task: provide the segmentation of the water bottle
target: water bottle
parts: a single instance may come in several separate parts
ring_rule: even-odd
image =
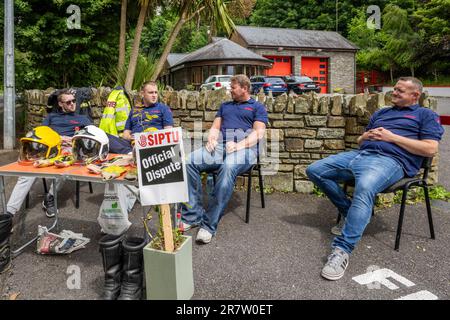
[[[176,225],[178,229],[182,232],[184,232],[184,229],[183,224],[181,218],[181,213],[179,212],[177,212],[176,217]]]

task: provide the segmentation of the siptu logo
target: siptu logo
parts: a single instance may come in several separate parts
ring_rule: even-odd
[[[367,20],[366,24],[369,29],[377,29],[377,30],[381,29],[381,11],[379,6],[375,5],[371,5],[367,8],[366,12],[367,14],[371,14]]]
[[[66,20],[67,28],[70,29],[81,29],[81,11],[79,6],[71,4],[68,8],[67,7],[66,13],[71,14]]]
[[[139,145],[142,147],[146,147],[147,143],[147,139],[145,135],[141,135],[138,141]]]

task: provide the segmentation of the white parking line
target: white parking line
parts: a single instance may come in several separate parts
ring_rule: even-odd
[[[407,287],[411,287],[415,285],[415,284],[404,277],[398,274],[387,268],[375,270],[358,276],[353,277],[352,279],[362,285],[368,285],[376,283],[382,284],[391,290],[395,290],[400,288],[386,278],[392,278],[399,282]],[[370,289],[374,289],[373,284]]]
[[[412,294],[401,297],[394,300],[437,300],[438,298],[437,296],[428,291],[424,290],[417,292]]]

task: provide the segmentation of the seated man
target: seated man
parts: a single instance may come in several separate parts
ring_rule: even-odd
[[[205,243],[209,243],[216,232],[217,226],[232,195],[236,178],[240,174],[249,170],[257,160],[257,143],[264,135],[268,117],[265,107],[250,97],[251,85],[247,75],[237,75],[231,78],[231,93],[233,101],[222,103],[210,130],[206,147],[197,150],[190,154],[187,164],[189,195],[189,204],[182,207],[182,219],[185,231],[195,226],[201,225],[196,240]],[[209,172],[214,170],[218,172],[215,186],[208,202],[208,208],[206,212],[202,205],[202,184],[200,174],[204,171]]]
[[[132,144],[133,134],[143,132],[154,130],[168,129],[173,127],[173,117],[170,108],[165,104],[158,102],[158,93],[157,84],[151,80],[142,84],[141,91],[142,100],[139,105],[135,105],[132,109],[126,121],[125,128],[122,139],[112,135],[108,135],[110,142],[110,152],[125,154],[132,151]]]
[[[76,107],[75,98],[72,91],[68,90],[61,90],[57,96],[58,106],[57,110],[48,114],[46,118],[43,121],[41,125],[48,126],[57,132],[62,137],[62,148],[71,148],[71,138],[79,128],[92,124],[92,121],[85,115],[76,114],[75,111]],[[36,178],[32,177],[19,177],[7,204],[7,212],[12,216],[19,210],[26,196],[29,192]],[[55,210],[53,194],[53,188],[50,188],[49,192],[45,197],[42,204],[47,216],[51,218],[55,216]],[[57,185],[57,189],[61,189],[62,185],[58,179]]]
[[[432,157],[438,152],[438,144],[444,132],[436,113],[429,109],[421,107],[418,103],[423,88],[422,84],[418,79],[411,77],[403,77],[396,83],[392,96],[393,107],[384,108],[374,113],[371,118],[366,130],[358,139],[359,149],[330,156],[311,164],[306,171],[308,176],[328,197],[338,210],[345,221],[340,235],[335,237],[332,244],[333,249],[321,273],[323,277],[329,280],[338,280],[343,276],[349,261],[349,256],[360,239],[370,219],[376,195],[405,176],[412,177],[418,173],[424,157]],[[338,183],[355,179],[355,187],[352,200],[348,199]]]

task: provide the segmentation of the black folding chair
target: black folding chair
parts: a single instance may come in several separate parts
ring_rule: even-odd
[[[75,206],[78,210],[79,206],[79,199],[80,185],[80,181],[76,181],[76,195]],[[42,178],[45,195],[46,194],[48,193],[48,189],[45,178]],[[25,202],[25,208],[29,209],[29,194],[27,194]],[[93,194],[93,190],[91,182],[88,182],[89,186],[89,192]]]
[[[435,235],[433,222],[432,217],[431,206],[427,181],[429,172],[431,168],[433,157],[425,157],[422,163],[421,168],[423,168],[423,173],[421,177],[404,178],[393,184],[381,192],[379,193],[394,193],[401,190],[403,191],[397,229],[395,245],[395,250],[398,251],[401,237],[404,214],[406,206],[407,195],[409,190],[413,187],[417,186],[422,187],[424,191],[427,214],[430,232],[430,238],[435,240]],[[354,186],[354,180],[350,180],[352,181],[347,181],[344,185],[344,190],[346,191],[348,186]],[[340,214],[338,214],[338,223],[340,219]],[[372,211],[372,215],[375,213]]]
[[[260,193],[261,199],[261,207],[265,209],[264,187],[263,178],[261,172],[261,166],[259,157],[259,153],[257,156],[257,163],[252,166],[249,170],[237,176],[247,177],[247,194],[246,211],[245,222],[249,224],[250,208],[251,197],[252,185],[252,180],[253,174],[256,170],[258,176]],[[212,172],[214,180],[214,185],[216,181],[217,171]]]

